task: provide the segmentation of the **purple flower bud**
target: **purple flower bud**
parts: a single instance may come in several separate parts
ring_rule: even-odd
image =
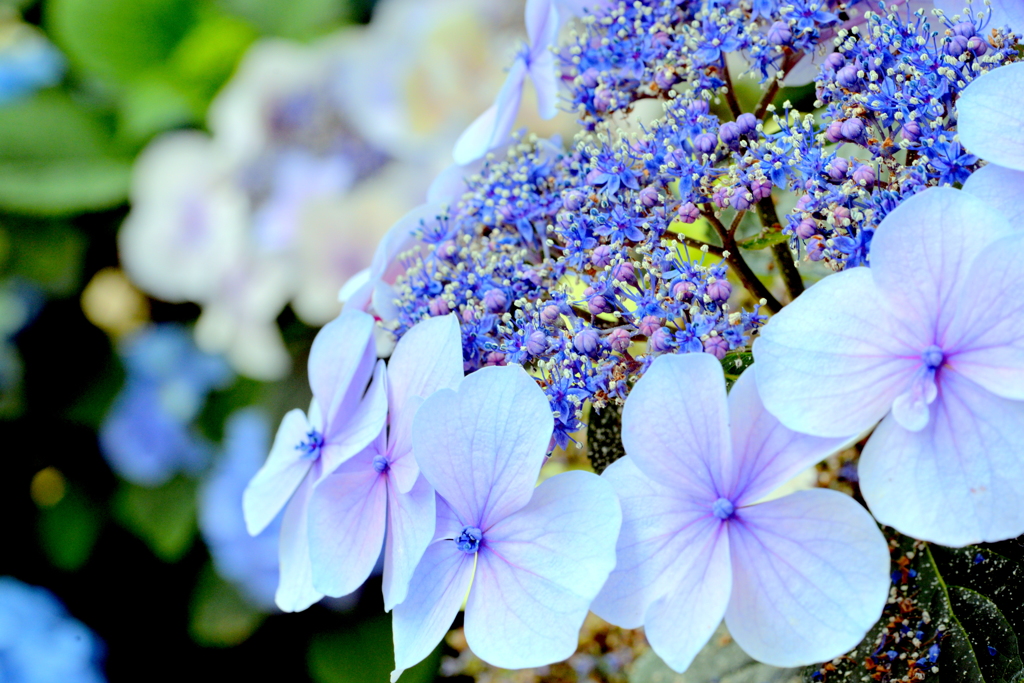
[[[828,55],[824,61],[824,65],[830,68],[834,71],[842,68],[845,63],[845,58],[841,53],[833,52]]]
[[[727,188],[723,186],[718,186],[713,193],[712,199],[715,205],[721,208],[725,208],[728,204],[728,195]]]
[[[456,258],[458,251],[456,244],[453,240],[446,240],[437,246],[437,253],[439,257],[446,261],[452,262]]]
[[[841,123],[841,130],[842,138],[852,141],[857,141],[862,137],[865,131],[865,123],[859,118],[851,118]]]
[[[849,224],[847,223],[851,218],[851,211],[846,207],[841,206],[835,208],[833,211],[833,215],[837,225]]]
[[[546,325],[553,325],[560,319],[561,313],[557,305],[551,304],[548,305],[541,311],[540,316],[541,322]]]
[[[593,328],[584,328],[573,337],[573,346],[576,351],[581,354],[592,356],[596,354],[600,348],[601,342],[599,332]]]
[[[700,212],[697,206],[691,202],[687,202],[678,207],[677,212],[680,221],[687,224],[691,224],[697,221],[700,217]]]
[[[815,237],[808,241],[806,245],[809,260],[814,261],[821,261],[824,257],[823,252],[825,247],[824,240],[820,237]]]
[[[672,293],[674,298],[678,301],[690,300],[696,290],[696,286],[691,282],[686,280],[676,282],[672,287]]]
[[[809,219],[804,219],[799,223],[795,229],[795,232],[798,237],[805,240],[809,239],[817,233],[817,223]]]
[[[612,267],[611,273],[613,278],[618,281],[625,282],[631,285],[636,285],[637,281],[634,270],[633,264],[629,262],[623,262]]]
[[[986,54],[988,50],[988,44],[981,36],[974,36],[968,39],[968,49],[977,56],[982,56]]]
[[[699,152],[705,154],[711,154],[717,146],[717,137],[711,133],[705,132],[696,136],[693,143],[695,149]]]
[[[795,206],[795,210],[803,212],[804,211],[808,211],[808,207],[813,203],[814,199],[811,195],[807,194],[805,195],[801,195],[798,199]]]
[[[639,332],[643,335],[649,337],[658,329],[661,327],[661,319],[656,316],[649,315],[642,318],[638,327]]]
[[[542,331],[534,330],[527,335],[526,342],[526,349],[532,356],[540,356],[547,348],[547,337]]]
[[[659,193],[657,187],[653,185],[651,185],[644,188],[639,192],[638,196],[644,207],[651,208],[655,206],[659,203]]]
[[[747,210],[753,203],[753,197],[751,192],[745,186],[739,185],[735,190],[730,200],[730,204],[735,210],[740,211]]]
[[[589,89],[593,89],[597,86],[599,77],[599,72],[595,67],[590,67],[584,71],[581,75],[582,82],[585,87]]]
[[[584,295],[587,299],[587,303],[588,309],[592,315],[598,315],[604,313],[610,312],[612,309],[603,295],[597,294],[595,288],[589,287],[585,290]]]
[[[498,351],[490,351],[485,357],[485,364],[488,366],[501,366],[505,365],[505,353]]]
[[[829,142],[834,143],[840,142],[843,138],[841,130],[842,122],[838,121],[832,121],[825,130],[825,137]]]
[[[756,179],[751,184],[750,189],[755,201],[758,200],[764,199],[771,196],[773,185],[768,179]]]
[[[777,21],[769,28],[767,36],[769,43],[776,46],[786,45],[792,40],[792,32],[787,24],[781,21]]]
[[[500,289],[495,288],[487,291],[484,295],[482,301],[485,307],[489,312],[494,313],[503,312],[506,308],[508,302],[507,297],[504,291]]]
[[[573,190],[565,194],[564,203],[564,207],[570,211],[577,211],[583,207],[586,201],[585,195],[581,192],[577,190]]]
[[[600,86],[594,92],[593,103],[596,110],[600,112],[604,112],[608,110],[614,97],[614,95],[611,89],[604,86]]]
[[[544,283],[540,273],[533,269],[528,269],[522,273],[522,280],[531,284],[535,287],[539,287]]]
[[[836,74],[836,82],[843,88],[851,89],[858,84],[860,79],[858,75],[858,69],[856,65],[852,64],[845,65]]]
[[[428,309],[431,316],[443,316],[450,313],[450,309],[448,304],[442,297],[435,297],[428,302]]]
[[[921,133],[920,125],[915,121],[906,121],[901,128],[901,136],[906,140],[910,142],[916,142],[920,139]]]
[[[474,309],[468,307],[463,309],[461,317],[464,323],[473,323],[476,319],[476,314]]]
[[[743,113],[736,120],[736,124],[739,128],[741,135],[748,135],[756,131],[758,120],[752,113]]]
[[[953,26],[951,30],[952,34],[959,37],[969,38],[976,35],[976,27],[971,21],[963,21]]]
[[[868,165],[862,164],[856,167],[852,175],[853,180],[860,185],[871,186],[875,184],[876,180],[876,174],[874,168]]]
[[[671,332],[667,328],[659,327],[649,336],[648,343],[648,347],[651,352],[658,353],[663,353],[671,350],[672,338]]]
[[[732,285],[725,279],[710,278],[705,290],[708,296],[713,300],[721,302],[727,300],[732,292]]]
[[[708,114],[709,110],[709,103],[705,100],[699,99],[691,102],[686,106],[686,110],[692,117],[696,118],[700,116]]]
[[[703,345],[704,351],[714,356],[719,360],[723,360],[729,349],[729,344],[722,336],[713,336],[703,341]]]
[[[726,122],[719,128],[719,136],[723,144],[731,147],[738,142],[742,134],[740,127],[736,122]]]
[[[678,80],[678,76],[674,68],[666,67],[656,72],[654,80],[659,88],[666,91],[670,89]]]
[[[611,263],[612,252],[609,246],[605,245],[597,245],[591,253],[590,260],[591,264],[598,268],[603,268]]]
[[[951,57],[958,58],[968,49],[969,41],[967,37],[960,35],[952,35],[945,43],[943,47],[943,52]]]
[[[625,353],[631,344],[631,336],[624,328],[618,328],[611,331],[607,338],[607,342],[612,350],[619,353]]]
[[[830,178],[836,181],[841,181],[845,179],[849,169],[849,163],[847,159],[839,157],[829,163],[827,171]]]

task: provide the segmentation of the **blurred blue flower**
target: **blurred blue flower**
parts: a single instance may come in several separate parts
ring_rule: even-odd
[[[210,473],[199,493],[199,528],[211,554],[215,568],[222,577],[233,583],[253,605],[265,610],[275,610],[274,599],[278,581],[278,539],[281,522],[280,516],[254,538],[248,534],[242,512],[242,499],[244,488],[260,468],[270,449],[270,424],[266,415],[257,409],[249,408],[232,413],[225,426],[225,442],[222,456]]]
[[[151,326],[128,340],[120,351],[127,375],[124,387],[116,399],[100,431],[100,446],[109,464],[120,476],[135,484],[158,487],[179,472],[196,473],[202,470],[209,460],[211,447],[191,424],[203,405],[206,396],[212,389],[225,387],[233,375],[221,358],[200,352],[194,345],[190,334],[184,327],[172,324]]]
[[[0,27],[0,104],[5,104],[40,89],[57,84],[63,76],[66,65],[64,57],[42,34],[26,24],[17,23],[12,26]]]
[[[85,626],[70,616],[55,596],[44,588],[27,585],[9,576],[0,577],[0,681],[7,683],[98,683],[105,680],[100,665],[104,650],[102,642]]]

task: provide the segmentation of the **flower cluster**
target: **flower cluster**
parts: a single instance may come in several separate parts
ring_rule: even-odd
[[[462,149],[491,148],[475,167],[434,182],[427,204],[406,215],[380,244],[372,267],[343,290],[346,310],[319,333],[310,356],[311,410],[286,415],[267,461],[245,492],[248,529],[257,534],[282,512],[280,607],[291,611],[359,587],[383,548],[385,609],[392,611],[396,665],[393,680],[436,648],[464,602],[466,643],[492,666],[521,669],[569,658],[588,609],[621,628],[644,626],[652,648],[673,670],[684,671],[724,618],[735,641],[757,660],[784,667],[832,660],[860,644],[890,601],[891,554],[877,521],[917,539],[954,546],[1013,538],[1024,531],[1024,445],[1012,432],[1024,419],[1024,239],[1010,224],[1021,217],[1024,145],[1017,27],[986,12],[963,19],[900,4],[875,13],[867,3],[741,1],[580,3],[566,43],[556,49],[565,97],[583,127],[573,142],[501,133],[527,75],[543,91],[542,37],[560,12],[554,0],[529,0],[525,11],[532,44],[517,60],[493,108],[467,131]],[[544,455],[576,438],[588,409],[614,417],[624,453],[599,476],[577,470],[541,478]],[[870,431],[854,475],[867,506],[836,490],[777,491],[802,471],[859,440]],[[783,80],[815,67],[816,117],[773,105]],[[743,61],[760,83],[760,99],[744,105],[730,73]],[[827,264],[807,291],[797,261]],[[941,648],[922,654],[917,669],[931,671]],[[777,202],[795,207],[781,220]]]

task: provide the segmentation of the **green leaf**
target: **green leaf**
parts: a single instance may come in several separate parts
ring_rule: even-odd
[[[591,406],[589,416],[587,434],[587,455],[596,473],[601,474],[609,465],[626,454],[621,439],[621,427],[622,407],[614,404],[610,404],[599,410]]]
[[[44,5],[46,27],[57,43],[76,66],[95,76],[115,82],[128,82],[165,63],[195,21],[196,3],[192,0],[51,0]]]
[[[789,237],[781,232],[770,232],[770,233],[757,236],[739,243],[738,246],[744,249],[751,250],[762,250],[787,241]]]
[[[190,613],[190,633],[194,640],[201,645],[219,647],[232,647],[245,641],[264,621],[266,614],[249,604],[233,585],[225,581],[217,574],[212,565],[208,564],[201,572],[193,595]]]
[[[752,366],[754,359],[751,351],[744,349],[730,352],[721,360],[728,387],[732,384],[745,371]]]
[[[33,282],[45,289],[52,296],[66,296],[76,292],[80,283],[82,263],[85,254],[86,240],[80,231],[69,225],[59,222],[26,221],[12,224],[10,233],[11,245],[10,272]],[[0,187],[4,181],[0,175]]]
[[[147,543],[156,555],[167,562],[174,562],[181,558],[190,547],[196,530],[195,495],[196,483],[183,477],[178,477],[158,488],[149,488],[123,483],[117,492],[114,503],[115,513],[121,523]]]
[[[951,629],[951,646],[947,646],[939,662],[940,670],[952,671],[959,681],[984,681],[988,683],[1016,683],[1024,676],[1024,665],[1021,661],[1016,635],[1003,615],[991,600],[975,591],[958,586],[949,586],[947,595],[949,614],[956,622]]]
[[[308,659],[310,675],[316,683],[387,683],[394,664],[390,617],[378,616],[343,631],[327,634],[317,634],[311,641],[308,653]],[[426,659],[403,673],[400,679],[400,683],[428,683],[434,680],[440,663],[441,649],[440,645]]]
[[[54,507],[41,509],[38,521],[38,531],[42,548],[53,565],[67,571],[76,571],[84,565],[90,556],[102,526],[103,518],[98,508],[81,492],[75,486],[69,486],[63,497]]]
[[[689,668],[684,673],[677,673],[661,660],[653,650],[649,650],[636,659],[629,669],[628,683],[797,683],[800,679],[798,670],[777,668],[757,662],[751,658],[733,641],[723,624],[697,655]]]
[[[124,161],[109,159],[72,159],[52,162],[0,163],[0,207],[13,212],[38,215],[64,215],[108,209],[122,204],[127,197],[131,176],[131,165]]]
[[[263,33],[294,38],[305,38],[324,34],[337,27],[342,20],[346,18],[346,4],[335,0],[221,0],[222,6],[227,10],[233,12],[251,22]]]

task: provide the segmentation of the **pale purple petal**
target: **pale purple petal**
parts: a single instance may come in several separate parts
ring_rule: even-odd
[[[324,476],[314,487],[308,513],[309,538],[313,583],[317,590],[332,597],[347,595],[360,587],[370,575],[380,555],[385,535],[387,508],[387,479],[372,466],[377,450],[371,447],[352,457],[331,473]]]
[[[753,503],[803,471],[841,448],[852,439],[846,438],[821,438],[792,431],[783,425],[765,409],[758,392],[755,373],[747,370],[734,384],[728,398],[734,459],[732,480],[736,483],[724,494],[738,506]]]
[[[1001,214],[973,195],[947,187],[932,187],[903,201],[880,224],[872,241],[871,274],[884,299],[915,335],[919,345],[918,352],[942,338],[956,307],[956,298],[966,283],[965,278],[976,257],[987,252],[991,243],[1012,233],[1012,228]]]
[[[557,91],[559,78],[552,48],[557,40],[559,25],[559,15],[553,0],[527,0],[525,12],[526,26],[530,45],[529,50],[528,71],[537,93],[538,109],[543,120],[553,118],[557,113]]]
[[[1024,172],[1024,110],[1020,105],[1020,94],[1024,89],[1024,63],[1016,63],[994,69],[973,81],[963,92],[957,102],[958,126],[959,139],[968,151],[990,162]]]
[[[303,456],[303,452],[297,447],[306,439],[311,427],[304,413],[298,409],[287,412],[280,425],[267,460],[249,483],[243,495],[243,510],[248,532],[254,536],[262,532],[285,506],[301,483],[312,464],[312,460]]]
[[[472,581],[475,556],[461,551],[450,541],[436,541],[428,547],[413,576],[406,599],[394,607],[392,622],[396,670],[391,673],[391,682],[395,682],[404,670],[413,666],[425,658],[443,638],[458,613]]]
[[[720,623],[726,611],[732,589],[732,570],[730,566],[730,542],[724,526],[717,518],[702,528],[702,534],[694,539],[689,553],[684,554],[672,570],[680,578],[673,591],[657,600],[649,607],[645,616],[645,634],[652,648],[668,666],[678,672],[686,670]]]
[[[283,612],[295,612],[305,610],[324,596],[313,587],[308,528],[308,505],[312,492],[313,483],[320,475],[318,463],[309,472],[285,509],[282,521],[279,543],[279,561],[280,575],[278,588],[275,597],[276,604]]]
[[[888,596],[890,561],[887,542],[869,513],[851,498],[831,490],[807,490],[738,510],[734,519],[728,523],[732,563],[733,591],[725,618],[731,635],[751,657],[768,664],[784,668],[831,660],[855,647],[879,618]]]
[[[370,445],[381,433],[386,423],[388,412],[386,371],[384,361],[378,361],[375,368],[373,380],[360,400],[348,406],[349,412],[337,416],[333,421],[333,429],[324,435],[325,443],[321,450],[321,456],[324,472],[328,474],[332,472],[341,464]]]
[[[553,0],[527,0],[525,7],[525,24],[528,38],[531,49],[550,46],[557,36],[558,26],[558,13]]]
[[[842,437],[865,432],[888,412],[894,399],[908,388],[919,361],[922,347],[907,338],[904,330],[887,310],[868,268],[853,268],[827,277],[808,289],[767,323],[753,345],[757,388],[765,407],[788,428],[821,437]]]
[[[545,665],[569,658],[577,648],[580,630],[590,605],[616,563],[615,545],[622,519],[612,485],[590,472],[572,471],[554,476],[537,487],[528,505],[500,521],[485,532],[477,563],[476,574],[466,607],[465,634],[471,651],[485,661],[500,668],[522,668]]]
[[[535,89],[537,96],[538,111],[542,119],[550,119],[557,115],[558,111],[557,106],[559,77],[554,54],[546,48],[532,57],[529,66],[529,75]]]
[[[626,451],[640,470],[657,481],[676,487],[710,503],[717,499],[731,456],[731,449],[724,375],[719,361],[711,354],[663,355],[657,358],[631,391],[623,409],[622,424],[622,441]]]
[[[510,136],[521,102],[523,84],[527,71],[527,65],[521,56],[515,60],[494,104],[479,117],[464,131],[456,142],[453,152],[453,158],[457,164],[466,165],[484,156],[489,151],[505,143]]]
[[[992,244],[984,257],[975,262],[968,276],[969,285],[961,291],[955,316],[943,345],[949,367],[971,379],[997,395],[1014,400],[1024,400],[1024,231]]]
[[[455,314],[427,319],[413,326],[396,345],[388,364],[388,395],[390,434],[389,445],[392,474],[397,480],[399,491],[409,491],[420,473],[411,454],[411,427],[413,417],[421,402],[415,399],[423,399],[440,389],[455,389],[463,377],[463,354],[460,327]]]
[[[601,476],[613,486],[621,504],[623,521],[616,549],[617,561],[615,569],[591,606],[593,612],[607,621],[623,628],[637,628],[642,626],[647,608],[657,599],[673,591],[681,576],[676,569],[699,540],[707,535],[718,523],[717,518],[711,518],[709,505],[685,497],[678,489],[656,482],[639,470],[628,455],[612,463]]]
[[[311,389],[323,412],[326,438],[333,430],[333,418],[344,408],[351,410],[362,395],[371,377],[376,358],[374,350],[373,335],[374,319],[369,315],[359,310],[347,310],[323,327],[315,338],[309,355],[308,374]]]
[[[989,164],[971,174],[963,186],[963,190],[977,197],[1001,213],[1018,230],[1024,228],[1024,171],[1015,170],[993,164]]]
[[[939,396],[931,406],[930,420],[922,431],[910,432],[890,418],[884,419],[865,446],[858,468],[862,493],[876,519],[908,535],[947,546],[956,546],[1009,539],[1024,533],[1024,441],[1019,430],[1024,423],[1024,402],[999,398],[951,369],[942,368],[938,374]]]
[[[385,611],[389,611],[406,598],[408,587],[416,567],[434,536],[436,511],[435,504],[436,494],[424,477],[420,476],[406,493],[399,490],[389,472],[388,483],[388,528],[385,550],[383,577],[383,588]]]
[[[416,414],[412,429],[414,455],[423,474],[463,521],[486,531],[494,523],[526,505],[530,499],[553,431],[553,418],[549,404],[542,390],[520,365],[484,368],[466,377],[457,390],[440,390],[427,399]]]

